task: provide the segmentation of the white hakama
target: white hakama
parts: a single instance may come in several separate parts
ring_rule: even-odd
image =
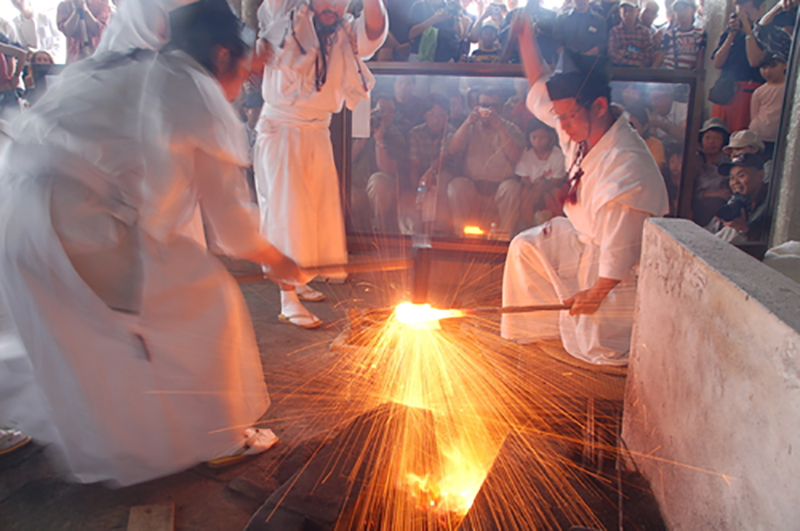
[[[566,349],[572,356],[593,364],[623,365],[627,363],[635,302],[636,278],[644,222],[648,217],[664,215],[669,209],[664,181],[645,143],[631,127],[623,114],[618,119],[582,161],[583,174],[576,204],[564,204],[566,218],[560,217],[519,234],[511,243],[506,261],[503,284],[503,306],[519,306],[541,304],[557,304],[594,285],[600,277],[619,280],[594,315],[570,316],[566,310],[559,313],[507,314],[502,317],[501,333],[504,338],[524,343],[560,337]],[[527,104],[537,117],[558,131],[562,146],[570,161],[578,149],[560,127],[544,84],[541,80],[531,88]]]
[[[249,208],[243,168],[247,155],[244,130],[214,79],[191,58],[179,51],[165,53],[145,52],[135,57],[93,57],[68,68],[57,86],[11,126],[14,142],[4,156],[4,198],[2,211],[0,259],[2,282],[13,320],[30,359],[36,391],[5,396],[0,411],[13,411],[17,427],[58,452],[72,477],[81,482],[107,481],[124,486],[173,473],[240,448],[243,430],[259,420],[270,403],[249,313],[237,284],[217,258],[185,232],[200,204],[217,244],[234,257],[253,251],[260,242],[255,211]],[[136,96],[147,99],[147,109],[129,103]],[[45,410],[25,415],[25,407]],[[49,420],[42,427],[39,413]]]

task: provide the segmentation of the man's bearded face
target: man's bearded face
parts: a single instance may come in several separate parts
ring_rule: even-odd
[[[324,26],[333,26],[341,19],[349,3],[349,0],[312,0],[312,9],[318,22]]]

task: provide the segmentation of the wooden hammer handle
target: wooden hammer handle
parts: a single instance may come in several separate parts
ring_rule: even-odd
[[[397,259],[357,262],[341,264],[319,266],[302,269],[305,273],[315,276],[320,276],[339,275],[366,272],[385,272],[410,269],[414,263],[411,259],[403,258]],[[236,280],[241,284],[262,282],[269,279],[262,273],[254,273],[243,275],[235,276]]]

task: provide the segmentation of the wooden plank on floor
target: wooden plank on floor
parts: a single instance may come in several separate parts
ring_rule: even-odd
[[[175,503],[166,503],[162,504],[135,506],[130,509],[127,531],[174,531],[175,527]]]

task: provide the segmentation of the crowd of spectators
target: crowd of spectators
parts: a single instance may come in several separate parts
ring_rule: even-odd
[[[372,97],[370,137],[356,139],[352,145],[351,205],[355,227],[364,230],[413,232],[426,223],[442,234],[460,235],[464,226],[475,224],[506,237],[560,213],[559,196],[564,179],[564,160],[554,131],[534,119],[526,107],[527,84],[522,80],[466,80],[438,85],[422,75],[380,79]],[[626,67],[703,70],[707,43],[702,7],[693,0],[668,1],[666,17],[659,18],[661,7],[655,0],[568,0],[556,11],[543,7],[539,0],[385,0],[390,18],[390,36],[375,58],[380,61],[491,62],[519,63],[518,34],[523,24],[533,24],[542,59],[554,66],[563,50],[607,56],[613,64]],[[710,58],[720,75],[708,94],[714,109],[700,131],[700,148],[696,156],[692,208],[696,222],[706,225],[718,219],[715,213],[733,197],[724,165],[732,161],[726,150],[739,131],[760,148],[758,155],[767,163],[774,149],[783,100],[787,64],[796,15],[796,0],[783,0],[767,11],[764,0],[739,0]],[[0,20],[0,108],[17,109],[35,94],[31,63],[52,63],[61,56],[68,64],[92,54],[115,8],[108,0],[63,0],[54,19],[31,9],[28,0],[11,0],[19,14],[11,20]],[[624,107],[631,125],[639,132],[665,176],[673,214],[677,212],[678,195],[684,176],[687,95],[668,83],[615,83],[614,102]],[[243,99],[243,119],[254,125],[262,102],[255,93]]]
[[[30,65],[42,64],[71,63],[92,55],[114,10],[114,5],[107,0],[64,0],[58,6],[55,16],[34,10],[29,0],[9,0],[17,14],[9,20],[0,18],[0,112],[0,118],[9,118],[36,98],[34,69]]]
[[[504,237],[561,213],[558,200],[564,176],[564,159],[553,131],[534,120],[524,105],[528,84],[507,82],[501,87],[482,86],[492,82],[474,80],[443,88],[428,80],[421,90],[411,76],[400,76],[394,84],[407,84],[407,96],[394,87],[394,121],[401,136],[386,153],[398,164],[378,163],[380,146],[368,144],[372,164],[363,164],[353,186],[364,189],[359,227],[362,231],[385,226],[381,219],[400,219],[392,230],[410,231],[428,221],[440,232],[459,236],[464,226],[475,224],[485,229],[490,225]],[[720,76],[707,95],[712,111],[700,131],[698,153],[684,155],[688,98],[681,85],[666,83],[615,83],[613,101],[624,107],[631,125],[640,133],[664,175],[673,216],[677,213],[679,191],[683,182],[693,182],[692,211],[696,222],[711,229],[721,222],[717,214],[735,195],[730,176],[740,171],[726,169],[743,142],[767,165],[760,170],[767,179],[784,97],[787,62],[795,23],[797,0],[783,0],[767,11],[764,0],[735,0],[735,8],[710,57]],[[486,62],[520,62],[516,37],[524,24],[532,24],[543,60],[554,66],[564,50],[607,56],[615,66],[703,71],[707,44],[703,6],[689,0],[666,2],[666,17],[659,18],[661,7],[655,0],[568,0],[558,12],[544,8],[538,0],[517,2],[458,0],[388,1],[391,37],[376,58],[383,61]],[[384,179],[386,193],[379,202],[368,182],[377,174],[394,179]],[[420,189],[437,205],[420,216]],[[424,148],[408,134],[415,128],[425,129]],[[399,110],[403,101],[413,97],[412,111]],[[696,172],[689,180],[684,176],[688,159]]]

